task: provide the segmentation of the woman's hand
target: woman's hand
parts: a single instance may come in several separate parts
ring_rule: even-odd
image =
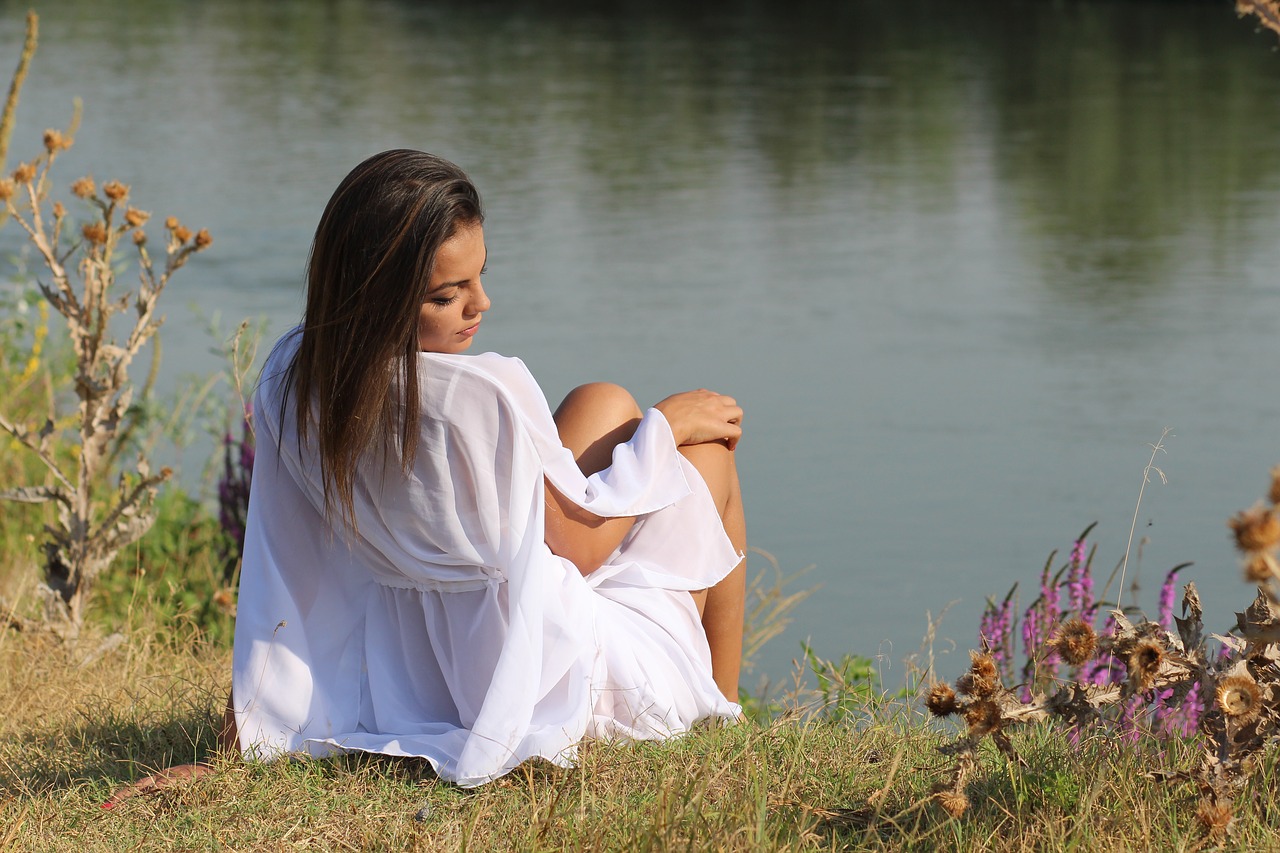
[[[716,441],[725,441],[730,450],[734,449],[742,434],[741,424],[743,412],[733,398],[704,389],[674,394],[655,405],[668,421],[678,446],[698,444]]]

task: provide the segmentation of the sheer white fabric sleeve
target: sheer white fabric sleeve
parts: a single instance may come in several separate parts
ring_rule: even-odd
[[[521,359],[493,356],[475,357],[476,366],[499,382],[521,417],[535,445],[547,479],[565,496],[583,508],[601,517],[643,515],[671,505],[692,492],[684,466],[667,421],[657,409],[648,408],[631,440],[616,446],[610,467],[589,477],[583,475],[570,451],[562,445],[545,396]]]
[[[255,398],[257,444],[237,610],[232,692],[242,748],[249,757],[267,757],[298,748],[301,733],[308,729],[344,730],[356,724],[365,608],[352,605],[366,597],[374,582],[334,534],[281,457],[276,382],[270,377],[263,381]],[[322,688],[330,683],[354,686],[355,704],[345,695]],[[315,674],[320,667],[325,672],[318,690]]]

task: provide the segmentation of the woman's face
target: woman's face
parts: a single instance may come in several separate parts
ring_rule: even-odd
[[[418,345],[422,352],[457,353],[467,350],[477,332],[483,312],[489,309],[491,303],[484,291],[481,281],[487,256],[482,227],[478,224],[460,226],[455,234],[441,245],[437,252],[425,300],[420,309],[418,324]]]

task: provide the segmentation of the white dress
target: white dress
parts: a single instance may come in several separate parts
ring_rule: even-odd
[[[257,443],[236,625],[232,694],[241,748],[250,759],[354,750],[427,758],[441,777],[467,787],[489,782],[535,755],[566,766],[584,737],[651,739],[673,736],[707,717],[735,718],[741,709],[721,695],[712,679],[708,644],[688,590],[710,587],[742,559],[728,540],[704,481],[679,452],[662,413],[650,408],[631,441],[616,448],[611,467],[587,479],[561,444],[544,395],[521,361],[496,355],[420,354],[421,412],[416,462],[407,477],[393,458],[384,468],[377,453],[358,467],[353,491],[359,534],[351,541],[324,521],[322,483],[315,451],[299,447],[292,406],[280,417],[283,374],[299,340],[296,329],[280,340],[267,360],[255,400]],[[544,543],[544,477],[574,502],[598,516],[641,516],[625,540],[603,566],[586,577]]]

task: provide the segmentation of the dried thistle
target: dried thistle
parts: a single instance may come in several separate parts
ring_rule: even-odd
[[[136,247],[145,245],[147,239],[145,231],[138,229],[133,232],[132,237],[132,241]]]
[[[0,201],[7,202],[12,198],[16,188],[14,181],[10,178],[5,178],[0,181]]]
[[[999,676],[995,662],[991,655],[987,653],[971,652],[971,667],[956,683],[956,689],[962,694],[978,698],[987,698],[994,694],[1000,686]]]
[[[950,715],[959,710],[960,704],[955,693],[950,686],[939,681],[931,686],[926,699],[926,708],[935,716],[941,717]]]
[[[82,232],[83,236],[90,244],[97,245],[102,245],[106,243],[108,235],[105,226],[100,222],[95,222],[82,225]]]
[[[1230,832],[1234,822],[1234,816],[1231,808],[1228,804],[1212,802],[1204,798],[1198,805],[1195,816],[1197,822],[1214,835],[1220,835]]]
[[[189,228],[180,225],[172,230],[173,238],[180,244],[184,244],[191,239],[192,234]]]
[[[59,131],[55,129],[49,129],[44,132],[43,142],[47,152],[52,155],[71,147],[72,140],[66,137]]]
[[[175,230],[180,226],[180,222],[178,218],[174,216],[168,216],[165,221],[165,228],[171,231]]]
[[[55,219],[58,220],[65,218],[66,214],[66,210],[61,202],[55,202],[52,207],[52,213]]]
[[[102,189],[107,198],[114,202],[119,202],[125,200],[129,194],[130,187],[118,181],[113,180],[104,184]]]
[[[36,164],[33,162],[19,164],[12,174],[12,178],[14,182],[20,185],[30,184],[36,176],[37,172]]]
[[[1247,675],[1230,675],[1221,679],[1218,683],[1215,695],[1218,706],[1226,717],[1238,726],[1245,726],[1257,720],[1261,713],[1263,705],[1263,697],[1257,682]]]
[[[1050,642],[1067,664],[1073,667],[1079,667],[1092,658],[1097,646],[1097,635],[1091,626],[1081,618],[1072,618],[1063,624]]]
[[[202,250],[208,247],[212,242],[212,237],[207,229],[200,229],[196,234],[194,240],[194,244],[197,250]]]
[[[1244,566],[1244,578],[1247,582],[1257,584],[1273,580],[1280,579],[1280,564],[1271,554],[1264,552],[1255,552],[1246,559]]]
[[[75,181],[71,186],[71,190],[73,194],[82,199],[88,199],[92,197],[96,194],[96,186],[94,181],[90,176],[85,176]]]
[[[998,731],[1002,728],[1003,722],[1001,711],[996,703],[988,699],[983,699],[969,703],[963,709],[963,714],[971,737],[981,737]]]
[[[935,792],[934,797],[939,804],[948,815],[953,818],[960,818],[970,806],[970,801],[963,792],[949,789],[945,789]]]
[[[1254,15],[1260,24],[1280,35],[1280,4],[1275,0],[1237,0],[1236,5],[1237,14],[1241,16],[1248,14]]]
[[[1280,598],[1268,583],[1244,612],[1236,614],[1237,626],[1231,635],[1213,635],[1224,647],[1221,655],[1207,648],[1201,605],[1192,583],[1185,588],[1181,618],[1174,618],[1166,590],[1162,590],[1161,610],[1170,610],[1167,620],[1132,622],[1119,609],[1110,613],[1114,629],[1102,638],[1092,637],[1095,653],[1127,664],[1129,674],[1124,684],[1065,682],[1050,696],[1029,693],[1022,701],[998,684],[992,695],[956,703],[969,731],[939,751],[956,759],[949,784],[936,787],[933,795],[950,814],[964,811],[947,805],[964,803],[963,780],[977,767],[976,750],[986,735],[1007,759],[1019,760],[1007,730],[1019,724],[1057,718],[1079,727],[1103,720],[1103,710],[1130,707],[1135,695],[1158,691],[1154,704],[1193,714],[1208,743],[1195,770],[1152,771],[1151,778],[1195,783],[1202,797],[1195,818],[1214,836],[1229,835],[1235,828],[1233,805],[1246,779],[1262,765],[1262,757],[1280,741]],[[1280,526],[1275,499],[1280,496],[1280,467],[1272,471],[1271,506],[1245,510],[1229,522],[1246,557],[1246,574],[1252,581],[1280,579],[1277,557],[1272,551],[1280,540]],[[1087,647],[1092,630],[1087,626],[1065,624],[1051,642],[1062,659],[1079,658],[1072,646]],[[956,686],[977,691],[985,668],[977,663],[982,656],[972,652],[975,664]],[[935,686],[929,693],[929,705],[943,707],[948,693]],[[1069,640],[1078,631],[1078,644]]]
[[[1129,655],[1127,663],[1131,682],[1136,692],[1143,693],[1150,689],[1154,684],[1155,679],[1165,658],[1165,648],[1158,642],[1149,639],[1140,641]]]
[[[1270,473],[1272,478],[1272,481],[1268,497],[1270,503],[1274,506],[1280,506],[1280,465],[1272,468]]]
[[[150,217],[149,213],[131,207],[126,210],[125,217],[125,221],[128,226],[134,228],[138,228],[147,222]]]
[[[1237,548],[1244,553],[1272,550],[1280,543],[1280,517],[1274,508],[1269,509],[1262,506],[1256,506],[1248,510],[1242,511],[1228,522],[1235,535]]]

